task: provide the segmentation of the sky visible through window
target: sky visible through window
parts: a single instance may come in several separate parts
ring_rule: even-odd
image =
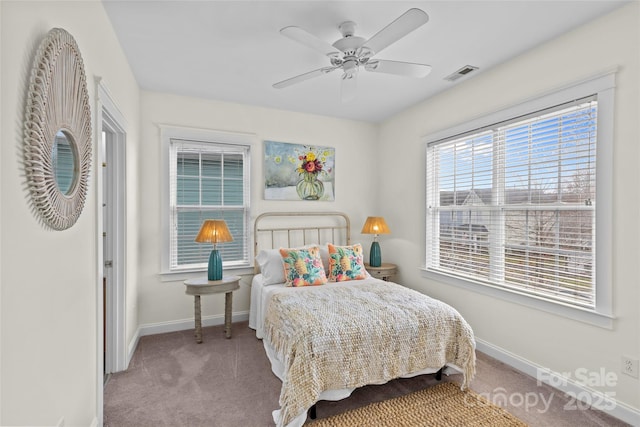
[[[494,162],[504,162],[504,183],[507,189],[535,189],[542,193],[555,193],[561,196],[563,188],[570,184],[581,172],[595,170],[595,149],[592,143],[595,139],[596,129],[596,108],[595,101],[548,114],[448,142],[439,149],[439,191],[444,192],[452,192],[492,188],[494,184]],[[496,150],[496,144],[504,146],[502,150]]]

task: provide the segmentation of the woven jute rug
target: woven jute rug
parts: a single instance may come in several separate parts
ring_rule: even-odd
[[[446,382],[432,387],[389,400],[374,403],[333,416],[313,421],[306,425],[317,427],[423,427],[430,426],[445,427],[486,426],[494,427],[509,426],[527,427],[525,423],[515,417],[502,408],[491,403],[486,399],[469,390],[461,391],[459,385]]]

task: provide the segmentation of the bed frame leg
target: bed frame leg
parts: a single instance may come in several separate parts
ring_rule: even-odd
[[[309,410],[309,415],[310,419],[314,420],[317,418],[316,405],[315,403]]]
[[[438,381],[440,381],[442,380],[442,376],[444,367],[438,370],[435,375],[435,379]]]

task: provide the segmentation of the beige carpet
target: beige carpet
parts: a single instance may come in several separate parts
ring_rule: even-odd
[[[374,403],[323,419],[319,419],[308,424],[313,427],[378,427],[382,426],[405,427],[425,427],[429,426],[446,427],[473,426],[508,427],[514,426],[522,427],[527,425],[503,409],[491,403],[484,398],[468,390],[461,391],[459,386],[453,383],[442,383],[435,386],[392,399]]]
[[[272,372],[261,340],[256,339],[254,330],[249,329],[246,322],[233,324],[233,339],[226,339],[223,325],[203,328],[203,344],[197,344],[192,329],[178,332],[141,337],[137,348],[127,371],[113,374],[104,388],[104,427],[274,427],[272,411],[279,408],[279,395],[282,384]],[[532,427],[629,427],[625,423],[596,410],[578,407],[574,410],[565,410],[572,401],[562,393],[477,351],[477,373],[471,385],[473,392],[503,406],[509,412]],[[318,420],[345,413],[375,402],[384,402],[422,390],[428,390],[446,382],[454,383],[456,391],[462,376],[453,375],[438,382],[433,375],[422,375],[412,378],[400,378],[381,385],[372,385],[356,389],[349,398],[337,401],[318,401],[317,406]],[[530,396],[534,394],[541,399],[536,405],[516,404],[524,402],[503,398],[510,396]],[[470,427],[473,423],[459,422],[456,427]],[[420,404],[434,413],[433,404]],[[444,418],[439,418],[436,425],[441,426]],[[444,414],[451,415],[453,411],[445,409]]]

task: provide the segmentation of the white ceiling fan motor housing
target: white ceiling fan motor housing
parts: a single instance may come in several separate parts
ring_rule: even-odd
[[[343,38],[335,42],[332,46],[341,51],[346,56],[352,56],[356,55],[356,51],[366,42],[366,39],[353,35],[355,32],[356,24],[351,21],[346,21],[339,25],[338,27],[340,31],[343,36]]]

